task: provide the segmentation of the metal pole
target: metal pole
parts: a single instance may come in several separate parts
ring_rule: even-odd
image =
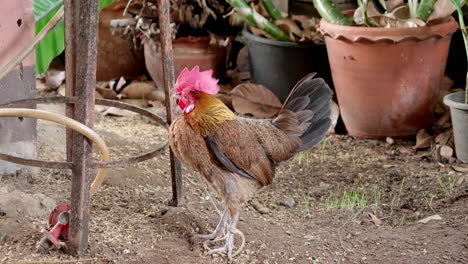
[[[98,0],[65,0],[65,29],[66,59],[66,96],[76,96],[77,100],[74,107],[67,107],[67,114],[76,120],[91,128],[93,124],[93,116],[95,95],[97,44],[98,22]],[[68,156],[74,164],[72,171],[70,238],[68,246],[71,254],[82,255],[88,247],[88,229],[90,202],[90,187],[95,171],[92,167],[91,157],[92,143],[79,133],[68,133],[67,138],[67,150]]]
[[[160,41],[161,45],[164,79],[164,85],[166,102],[167,122],[171,124],[174,116],[173,107],[176,104],[171,96],[174,83],[174,69],[173,60],[172,41],[170,19],[170,0],[158,0],[159,23],[160,29]],[[182,184],[181,163],[174,155],[173,151],[170,149],[171,176],[172,180],[172,188],[173,192],[172,205],[177,206],[183,205]]]

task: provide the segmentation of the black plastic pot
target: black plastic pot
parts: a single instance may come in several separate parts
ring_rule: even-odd
[[[465,163],[468,163],[468,104],[464,104],[465,92],[458,92],[449,94],[444,97],[444,103],[450,107],[452,122],[454,136],[455,146],[455,150],[457,159]]]
[[[281,101],[284,101],[291,90],[298,81],[307,75],[312,72],[317,72],[317,77],[323,78],[332,88],[332,81],[325,44],[319,44],[321,45],[280,41],[272,40],[254,35],[244,29],[243,36],[245,37],[249,54],[249,62],[252,82],[263,85],[272,91],[279,97]]]

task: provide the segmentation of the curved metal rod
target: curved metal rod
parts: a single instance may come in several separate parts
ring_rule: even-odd
[[[27,99],[22,99],[3,104],[0,104],[0,108],[17,107],[18,107],[31,104],[50,104],[67,103],[71,104],[76,102],[76,97],[54,96],[50,96],[52,97],[39,97]]]
[[[149,152],[139,155],[106,162],[94,162],[92,165],[93,168],[103,168],[122,167],[127,165],[141,162],[155,157],[163,151],[169,144],[167,140],[153,150]],[[73,167],[73,163],[69,162],[54,162],[31,159],[27,159],[0,153],[0,159],[19,164],[29,166],[57,169],[70,169]],[[159,124],[168,129],[168,124],[162,118],[148,110],[134,105],[117,101],[106,99],[96,99],[96,104],[120,108],[126,110],[138,113],[155,121]],[[75,103],[76,99],[75,97],[56,96],[50,97],[40,97],[28,99],[23,99],[0,105],[0,108],[13,107],[21,105],[27,105],[32,103],[41,104]]]
[[[168,130],[169,126],[165,120],[159,116],[146,109],[130,104],[113,100],[107,99],[96,99],[95,102],[99,105],[109,106],[131,111],[147,117],[155,121],[166,128]]]
[[[71,162],[61,162],[47,161],[32,159],[27,159],[10,155],[2,153],[0,153],[0,159],[3,160],[14,163],[29,166],[45,168],[54,169],[72,169],[73,167],[73,163]]]
[[[97,146],[101,153],[101,161],[109,161],[109,151],[103,139],[94,131],[88,127],[77,121],[59,114],[49,112],[41,110],[22,108],[8,108],[6,109],[0,109],[0,116],[5,117],[23,117],[39,119],[45,120],[60,124],[72,129],[77,132],[83,135],[91,141]],[[104,179],[107,169],[101,167],[98,172],[91,186],[90,191],[92,195],[98,190],[102,183]]]

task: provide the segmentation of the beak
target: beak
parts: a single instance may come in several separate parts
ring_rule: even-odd
[[[180,99],[179,100],[179,96],[176,94],[172,94],[172,96],[171,100],[176,102],[176,104],[178,104]]]

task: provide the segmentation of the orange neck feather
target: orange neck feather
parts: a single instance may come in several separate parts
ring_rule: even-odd
[[[194,110],[188,114],[185,114],[185,118],[192,128],[193,129],[198,131],[204,136],[208,135],[209,130],[216,128],[216,126],[224,122],[235,119],[235,114],[220,100],[214,96],[199,92],[193,92],[193,94],[197,99]]]

